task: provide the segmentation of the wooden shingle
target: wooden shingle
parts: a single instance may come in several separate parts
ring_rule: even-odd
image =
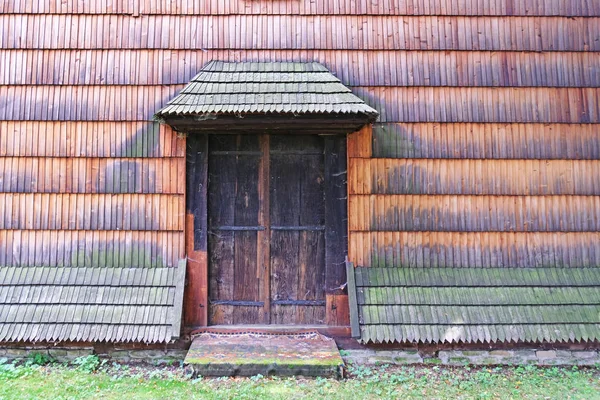
[[[463,268],[453,269],[424,268],[417,270],[410,268],[359,268],[348,271],[356,276],[356,282],[361,341],[365,343],[477,343],[491,343],[507,341],[540,342],[557,342],[599,340],[600,316],[600,298],[597,288],[600,284],[600,268],[536,268],[528,269],[506,268]],[[391,272],[392,280],[385,282],[382,277]]]
[[[0,267],[0,276],[9,277],[0,283],[0,341],[21,341],[33,342],[46,341],[89,341],[166,343],[179,337],[180,332],[185,272],[186,265],[184,259],[174,268],[115,268],[69,267]],[[151,334],[149,327],[155,327]],[[55,275],[63,278],[54,279]],[[148,279],[148,272],[152,273]]]
[[[160,120],[178,116],[207,116],[221,114],[261,114],[270,113],[307,114],[354,114],[363,116],[367,121],[376,119],[378,112],[364,103],[361,99],[357,97],[323,66],[317,63],[291,63],[287,62],[271,63],[227,63],[220,61],[213,61],[205,65],[202,69],[180,93],[154,115]]]

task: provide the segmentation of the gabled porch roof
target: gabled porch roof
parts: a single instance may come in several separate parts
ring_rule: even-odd
[[[170,125],[176,130],[186,132],[213,130],[283,130],[302,131],[313,130],[319,133],[348,133],[376,120],[379,113],[358,97],[325,67],[319,63],[283,62],[251,62],[231,63],[219,61],[212,61],[205,65],[184,89],[155,114],[155,118]]]

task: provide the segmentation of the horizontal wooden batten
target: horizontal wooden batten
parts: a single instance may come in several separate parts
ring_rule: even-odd
[[[371,159],[349,158],[348,186],[350,194],[418,194],[441,195],[594,195],[600,195],[600,185],[598,179],[600,175],[600,160],[469,160],[425,159]]]
[[[438,231],[465,232],[582,232],[591,231],[600,232],[600,196],[493,196],[375,195],[356,195],[349,198],[349,231],[423,231],[434,232]]]
[[[485,268],[492,267],[527,268],[536,267],[600,267],[599,232],[571,233],[531,233],[497,232],[477,233],[439,232],[350,232],[349,241],[349,256],[358,266],[377,267],[451,267],[462,268],[481,267]]]
[[[166,118],[165,122],[175,130],[193,135],[218,132],[239,133],[246,134],[250,133],[259,134],[263,133],[296,135],[310,132],[325,135],[337,135],[350,133],[358,130],[374,118],[374,117],[361,113],[354,114],[342,112],[337,113],[329,112],[312,112],[308,111],[303,113],[283,112],[258,112],[242,115],[235,113],[218,113],[207,119],[202,123],[192,116],[181,116]]]
[[[479,122],[502,123],[600,123],[600,88],[504,88],[408,87],[355,87],[352,92],[380,112],[379,122]],[[0,96],[10,99],[0,111],[0,120],[23,121],[150,121],[156,111],[182,89],[184,85],[164,86],[34,86],[0,86]],[[201,125],[182,124],[182,129],[201,129]],[[54,107],[50,109],[44,105],[48,98],[55,99]]]
[[[31,230],[126,230],[183,231],[185,208],[185,199],[183,195],[141,194],[101,194],[9,193],[0,193],[0,229]]]
[[[0,157],[10,156],[17,157],[91,157],[106,158],[110,157],[125,158],[132,158],[185,157],[185,140],[179,136],[166,125],[161,125],[157,122],[95,122],[71,121],[67,122],[45,121],[0,121]]]
[[[524,0],[516,2],[512,0],[487,0],[463,3],[451,0],[441,0],[434,2],[427,0],[392,0],[375,2],[366,0],[347,2],[333,2],[326,0],[304,1],[289,1],[256,0],[249,2],[232,2],[217,0],[203,1],[175,0],[115,1],[99,0],[92,2],[83,2],[72,0],[54,0],[41,2],[9,1],[0,4],[0,12],[6,14],[12,13],[55,14],[102,14],[161,15],[202,15],[245,14],[277,15],[281,14],[320,15],[338,15],[342,14],[353,15],[433,15],[498,15],[551,16],[556,15],[579,16],[600,16],[600,5],[593,0],[553,0],[549,1],[531,0]]]
[[[28,193],[162,193],[185,194],[185,158],[63,158],[33,157],[0,157],[0,192]]]
[[[581,159],[600,160],[600,125],[590,124],[482,124],[460,123],[455,124],[435,123],[386,123],[373,126],[373,156],[383,158],[426,158],[475,159]]]
[[[6,49],[51,49],[76,48],[80,49],[141,48],[192,49],[352,49],[490,50],[495,51],[511,50],[524,51],[600,51],[599,18],[533,17],[377,16],[344,15],[340,16],[301,16],[295,15],[275,16],[263,15],[241,16],[212,16],[146,15],[141,17],[130,15],[28,15],[3,14],[0,18],[0,25],[6,33],[0,40],[0,47]],[[96,34],[90,35],[90,28]]]
[[[0,50],[0,58],[7,61],[0,65],[0,85],[172,85],[187,84],[207,62],[214,59],[225,61],[299,61],[324,63],[346,86],[419,86],[490,87],[600,87],[600,58],[598,53],[584,52],[544,52],[437,51],[355,50],[273,50],[234,52],[223,50],[196,51],[192,50],[128,50],[112,49],[103,50]],[[182,66],[181,60],[187,61]]]
[[[0,230],[0,265],[9,266],[55,266],[74,267],[78,266],[93,267],[172,267],[177,265],[178,260],[184,257],[184,239],[183,232],[145,231],[87,231],[15,230]]]

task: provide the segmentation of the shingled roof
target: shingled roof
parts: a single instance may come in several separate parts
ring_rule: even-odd
[[[169,125],[177,131],[192,132],[196,130],[239,129],[301,130],[305,133],[310,131],[348,133],[376,120],[379,114],[358,97],[325,67],[317,62],[243,62],[237,63],[212,61],[205,65],[184,89],[155,114],[156,119]]]
[[[131,342],[162,343],[179,337],[185,272],[185,262],[181,261],[177,268],[121,268],[59,267],[0,267],[0,342],[54,342],[58,341]]]
[[[332,113],[349,114],[363,114],[372,120],[376,119],[378,112],[366,104],[346,87],[329,70],[319,63],[283,62],[248,62],[234,63],[218,61],[210,61],[201,70],[181,92],[156,114],[159,117],[179,115],[194,115],[232,113],[279,113],[302,114]]]
[[[596,268],[379,268],[369,267],[354,269],[356,294],[354,310],[358,312],[355,336],[359,335],[363,343],[447,343],[542,342],[583,342],[600,340],[600,269]]]

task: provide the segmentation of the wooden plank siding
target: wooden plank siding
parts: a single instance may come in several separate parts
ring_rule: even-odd
[[[176,267],[183,247],[183,235],[179,232],[136,231],[62,230],[0,230],[0,264],[7,266],[32,266],[91,267]]]
[[[482,122],[505,123],[600,123],[600,88],[503,88],[459,87],[354,87],[354,93],[380,112],[379,122]],[[156,110],[182,89],[184,85],[162,86],[29,86],[0,86],[0,97],[4,105],[0,108],[0,119],[8,121],[41,120],[76,121],[80,120],[101,121],[151,121]],[[49,108],[43,105],[47,98],[55,99],[55,107]]]
[[[348,260],[358,267],[516,268],[521,267],[600,267],[600,10],[598,0],[364,0],[333,2],[325,0],[241,1],[144,0],[50,1],[0,0],[0,75],[0,265],[30,266],[143,267],[176,266],[178,258],[189,256],[184,320],[188,327],[208,324],[207,165],[206,141],[193,143],[153,120],[153,114],[179,92],[209,60],[321,62],[358,96],[381,113],[376,125],[348,136]],[[348,321],[342,304],[337,315],[327,314],[328,321]],[[196,195],[186,194],[186,168],[188,184],[198,188]],[[327,298],[328,306],[346,301],[341,296]],[[331,285],[343,284],[341,275]]]
[[[348,228],[353,231],[453,232],[600,232],[600,196],[550,195],[546,196],[458,195],[355,195],[350,198],[350,214],[364,217],[352,219],[352,225]]]
[[[37,193],[0,193],[0,229],[51,230],[106,230],[161,231],[182,231],[184,227],[182,217],[185,212],[185,198],[179,194],[108,194]],[[168,210],[172,216],[160,218],[161,210]]]
[[[389,50],[545,51],[600,51],[600,32],[597,28],[600,17],[568,18],[561,17],[453,16],[294,15],[147,15],[141,18],[130,15],[118,15],[2,14],[0,18],[0,27],[5,33],[0,39],[0,47],[4,49],[190,49],[202,50],[222,49],[241,50],[252,49]],[[242,29],[253,34],[241,34]],[[95,35],[87,34],[91,28]]]
[[[584,195],[595,196],[600,195],[600,160],[519,160],[445,159],[350,159],[349,194],[464,195]]]
[[[206,63],[212,60],[235,62],[241,59],[249,61],[289,61],[318,62],[328,67],[346,86],[353,87],[402,86],[483,87],[598,87],[600,83],[600,58],[597,52],[577,52],[463,51],[412,50],[408,51],[384,50],[316,50],[312,49],[284,50],[246,50],[242,53],[233,50],[139,49],[124,50],[116,49],[92,50],[57,49],[42,50],[0,49],[0,58],[7,62],[0,64],[0,85],[25,85],[29,84],[46,85],[183,85],[188,83]],[[118,65],[120,68],[106,68],[107,64]]]
[[[153,122],[138,121],[112,122],[88,121],[59,121],[0,121],[0,157],[55,157],[78,158],[181,158],[185,156],[185,141],[179,139],[168,126]]]
[[[411,48],[406,52],[373,51],[370,55],[379,57],[370,76],[386,77],[388,81],[354,86],[353,91],[382,113],[374,127],[351,135],[348,146],[349,234],[349,259],[358,266],[410,268],[579,267],[600,267],[598,256],[600,193],[600,136],[599,103],[588,89],[596,90],[600,85],[558,71],[567,66],[575,74],[597,75],[599,69],[592,67],[600,58],[597,53],[586,53],[590,47],[576,49],[573,44],[545,47],[544,42],[553,35],[544,33],[526,44],[519,35],[534,36],[535,29],[513,33],[507,42],[502,25],[507,20],[520,25],[514,17],[492,22],[497,36],[487,34],[483,19],[455,19],[458,42],[447,36],[438,42],[437,26],[430,24],[427,36],[417,34],[425,47],[414,47],[406,40],[398,48]],[[515,53],[515,49],[528,50],[553,47],[545,54]],[[537,28],[553,22],[543,17],[537,20]],[[471,29],[477,29],[487,41],[476,40]],[[590,55],[590,62],[570,60],[585,54]],[[391,60],[390,74],[385,73],[385,60]],[[363,82],[370,82],[370,78],[362,75]]]
[[[0,4],[0,13],[85,14],[129,14],[133,15],[174,14],[208,15],[231,14],[265,14],[284,15],[288,14],[315,15],[361,14],[368,15],[491,15],[504,16],[508,15],[549,16],[555,15],[586,16],[600,15],[600,5],[593,0],[582,0],[575,2],[568,0],[525,0],[517,2],[510,0],[482,0],[475,2],[464,2],[453,0],[441,0],[434,2],[427,0],[389,0],[376,2],[365,0],[333,3],[326,0],[273,2],[269,0],[226,2],[211,0],[200,2],[184,0],[148,0],[132,2],[124,0],[101,0],[89,3],[72,0],[56,0],[40,2],[16,1],[6,0]]]
[[[350,232],[350,257],[356,260],[357,264],[372,267],[396,266],[402,268],[509,268],[561,267],[582,268],[597,268],[600,264],[600,252],[598,248],[600,232],[552,232],[411,232],[388,231],[384,232]]]
[[[68,121],[0,121],[0,266],[118,267],[175,267],[184,254],[185,195],[185,141],[169,129],[150,122],[98,122]]]
[[[455,123],[451,124],[439,123],[377,123],[373,129],[373,154],[380,158],[452,159],[525,160],[600,160],[600,143],[598,139],[598,124],[546,124]]]
[[[374,131],[375,156],[384,153],[407,158],[370,158],[369,140],[372,134],[368,129],[352,135],[348,146],[355,154],[349,157],[349,233],[350,259],[358,265],[378,267],[565,267],[600,267],[600,252],[597,245],[600,238],[600,187],[598,179],[600,170],[598,125],[561,125],[429,124],[398,124],[398,129]],[[420,132],[427,138],[427,131],[435,126],[435,141],[418,141]],[[393,136],[394,132],[416,132],[414,136]],[[534,141],[522,142],[528,135]]]
[[[268,0],[225,2],[217,0],[209,0],[200,2],[184,0],[146,0],[142,1],[110,0],[100,0],[93,2],[84,2],[72,0],[56,0],[40,2],[18,1],[6,0],[0,4],[0,13],[84,14],[130,14],[134,15],[171,14],[211,15],[230,14],[265,14],[284,15],[289,14],[312,15],[342,15],[346,14],[381,15],[491,15],[504,16],[508,15],[549,16],[555,15],[588,16],[600,15],[600,5],[593,0],[582,0],[575,2],[568,0],[525,0],[516,2],[512,0],[480,0],[476,2],[464,2],[453,0],[441,0],[434,2],[427,0],[394,0],[378,1],[360,0],[349,2],[332,2],[325,0],[305,1],[287,1],[275,2]]]

